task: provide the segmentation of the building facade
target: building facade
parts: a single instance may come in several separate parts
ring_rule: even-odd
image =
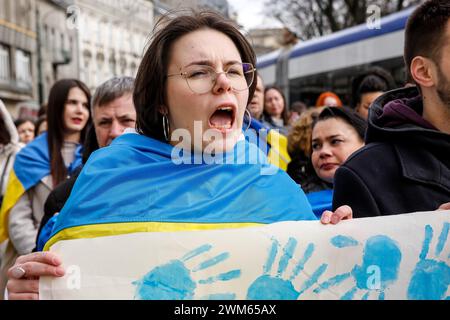
[[[32,116],[32,114],[38,107],[36,102],[38,94],[37,85],[37,39],[35,13],[36,9],[36,2],[27,0],[0,0],[0,98],[14,117],[23,116]]]
[[[252,45],[254,49],[257,56],[259,56],[269,52],[273,51],[282,47],[283,45],[283,36],[284,30],[281,28],[268,28],[266,29],[251,29],[246,35],[247,38]]]
[[[215,11],[228,18],[230,18],[230,7],[227,0],[153,0],[155,12],[154,13],[155,21],[157,21],[160,16],[166,14],[167,12],[188,9],[195,9],[197,10],[202,9],[206,9]]]
[[[36,13],[37,27],[37,40],[38,44],[37,51],[37,68],[38,94],[39,102],[44,104],[47,102],[50,89],[57,80],[65,78],[79,78],[79,63],[78,58],[79,54],[77,29],[72,26],[71,22],[70,9],[74,4],[74,0],[38,0]]]
[[[74,21],[78,34],[79,70],[80,79],[87,84],[92,91],[100,84],[113,76],[122,75],[135,76],[153,27],[153,2],[143,0],[75,0],[74,8],[77,19]]]
[[[49,92],[55,81],[64,78],[77,78],[85,82],[92,91],[100,84],[113,76],[122,75],[135,76],[146,47],[149,43],[154,24],[154,17],[173,9],[190,8],[206,8],[218,11],[225,16],[229,16],[229,6],[226,0],[205,1],[201,0],[162,0],[158,1],[142,0],[0,0],[0,98],[7,106],[13,117],[36,117],[39,107],[47,102]]]

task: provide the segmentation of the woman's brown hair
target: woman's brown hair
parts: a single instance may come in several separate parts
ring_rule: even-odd
[[[207,11],[193,11],[188,14],[184,14],[174,18],[162,17],[155,26],[156,31],[139,67],[136,78],[133,98],[137,114],[136,128],[138,132],[161,141],[165,141],[162,122],[161,107],[165,105],[167,100],[166,91],[167,72],[170,56],[170,50],[174,42],[186,34],[202,29],[211,29],[216,30],[224,34],[230,38],[236,46],[243,62],[250,63],[255,67],[256,59],[255,54],[250,44],[237,28],[233,22],[213,12]],[[251,101],[256,87],[256,81],[253,81],[249,89],[249,96],[247,104]]]
[[[88,125],[91,121],[90,110],[90,102],[91,98],[90,91],[84,83],[75,79],[63,79],[56,82],[50,90],[47,108],[47,134],[48,148],[50,160],[50,174],[51,174],[54,186],[65,180],[67,175],[67,171],[61,152],[64,141],[64,111],[70,89],[77,87],[85,93],[88,102],[89,118],[88,122],[81,132],[80,141],[84,141]]]

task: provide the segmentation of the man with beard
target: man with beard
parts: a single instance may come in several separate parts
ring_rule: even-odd
[[[335,172],[333,209],[345,204],[352,206],[354,217],[363,217],[435,210],[449,207],[450,195],[450,6],[446,1],[430,0],[418,7],[411,15],[406,25],[404,56],[409,78],[414,80],[416,87],[404,88],[388,92],[375,100],[369,111],[368,127],[366,135],[366,146],[354,154]]]

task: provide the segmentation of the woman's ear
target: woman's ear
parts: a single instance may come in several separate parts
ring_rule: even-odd
[[[167,115],[168,113],[168,108],[166,106],[162,105],[160,106],[159,106],[157,110],[158,110],[158,112],[162,115]]]
[[[417,56],[411,61],[410,72],[416,83],[424,87],[431,87],[437,84],[437,74],[435,69],[436,67],[433,62],[429,59],[421,56]]]

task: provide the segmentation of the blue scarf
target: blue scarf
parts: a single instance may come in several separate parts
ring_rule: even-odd
[[[48,147],[47,133],[43,133],[23,148],[16,156],[14,164],[14,172],[21,183],[25,191],[36,185],[40,180],[50,174],[50,159]],[[67,169],[70,175],[82,162],[82,147],[80,144],[75,151],[75,156],[74,160]]]

